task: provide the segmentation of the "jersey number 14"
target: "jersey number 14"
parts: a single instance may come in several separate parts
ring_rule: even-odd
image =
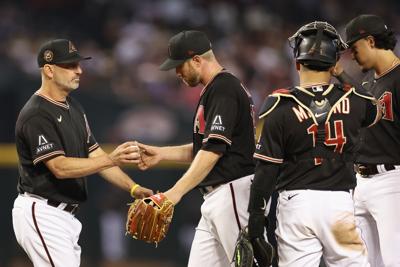
[[[333,122],[334,126],[334,135],[332,135],[331,130],[330,122],[326,122],[325,125],[325,137],[324,144],[327,146],[334,146],[334,152],[341,153],[343,152],[343,148],[346,143],[346,138],[344,134],[343,121],[341,120],[336,120]],[[315,148],[317,136],[318,131],[318,127],[316,124],[312,124],[307,130],[307,134],[312,134],[313,138],[313,145]],[[320,164],[322,162],[321,159],[317,158],[316,157],[315,162],[316,164]]]

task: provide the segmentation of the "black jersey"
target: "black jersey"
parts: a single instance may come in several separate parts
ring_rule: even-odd
[[[200,149],[208,151],[221,152],[223,154],[214,167],[203,181],[199,185],[200,187],[225,183],[254,173],[254,163],[253,156],[255,144],[254,123],[254,106],[250,94],[244,87],[237,78],[228,72],[222,71],[213,78],[202,90],[196,113],[194,120],[193,151],[195,156]]]
[[[21,193],[26,192],[38,195],[48,199],[68,203],[79,203],[87,199],[87,194],[86,181],[85,177],[73,179],[57,179],[46,166],[43,161],[59,155],[64,155],[68,157],[87,158],[89,153],[99,147],[96,141],[90,130],[84,111],[78,102],[71,97],[67,97],[66,102],[58,102],[37,93],[35,93],[24,106],[20,113],[16,123],[16,145],[19,158],[19,172],[18,191]]]
[[[315,150],[320,126],[324,128],[323,148],[335,155],[354,154],[356,147],[360,128],[371,125],[376,119],[377,110],[373,103],[373,97],[359,94],[352,88],[346,92],[338,85],[333,84],[309,88],[298,87],[293,90],[281,90],[269,96],[266,101],[268,108],[262,111],[263,127],[254,157],[270,163],[280,164],[280,168],[276,190],[312,189],[317,190],[347,190],[355,187],[356,183],[353,169],[352,160],[348,161],[343,158],[326,158],[302,157],[306,152]],[[323,92],[324,101],[330,105],[329,109],[313,112],[309,107],[314,94],[313,90]],[[326,117],[322,120],[318,118],[322,116]]]
[[[363,131],[360,140],[361,146],[356,161],[358,163],[381,164],[389,164],[400,165],[400,65],[397,65],[392,68],[378,77],[374,77],[374,72],[370,72],[365,79],[363,85],[375,98],[379,100],[383,108],[383,112],[382,119],[373,126]]]

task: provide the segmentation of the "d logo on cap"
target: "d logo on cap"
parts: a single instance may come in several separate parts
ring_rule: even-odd
[[[43,57],[46,62],[51,62],[53,59],[54,54],[53,53],[51,50],[47,50],[43,53]]]
[[[69,53],[71,53],[77,51],[77,50],[71,41],[69,41]]]

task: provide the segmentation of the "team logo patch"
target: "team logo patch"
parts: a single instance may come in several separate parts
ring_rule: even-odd
[[[204,106],[202,105],[200,105],[197,110],[194,122],[194,131],[195,133],[204,134],[205,130],[205,127],[206,123],[204,117]]]
[[[225,126],[224,128],[221,115],[216,115],[213,120],[211,128],[211,131],[219,131],[223,132],[225,130]]]
[[[38,138],[38,145],[36,149],[36,153],[37,155],[42,153],[53,149],[54,145],[53,143],[49,143],[47,139],[46,139],[44,135],[39,135]]]
[[[53,60],[54,56],[53,52],[50,50],[46,50],[45,52],[44,50],[43,57],[46,62],[51,62]]]

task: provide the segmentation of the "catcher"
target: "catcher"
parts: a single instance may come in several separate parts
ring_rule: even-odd
[[[350,191],[354,189],[356,182],[352,163],[360,128],[370,127],[379,119],[379,110],[375,99],[360,88],[352,88],[330,83],[331,75],[329,70],[333,68],[339,58],[339,52],[346,47],[335,28],[326,22],[317,21],[303,26],[290,39],[301,83],[295,87],[278,90],[267,98],[260,112],[260,119],[263,119],[263,128],[254,156],[258,161],[250,194],[249,209],[249,236],[251,240],[264,240],[264,204],[274,189],[279,192],[277,211],[277,226],[276,233],[278,246],[279,266],[302,267],[319,266],[322,255],[327,266],[369,266],[365,247],[355,224],[353,200]]]

